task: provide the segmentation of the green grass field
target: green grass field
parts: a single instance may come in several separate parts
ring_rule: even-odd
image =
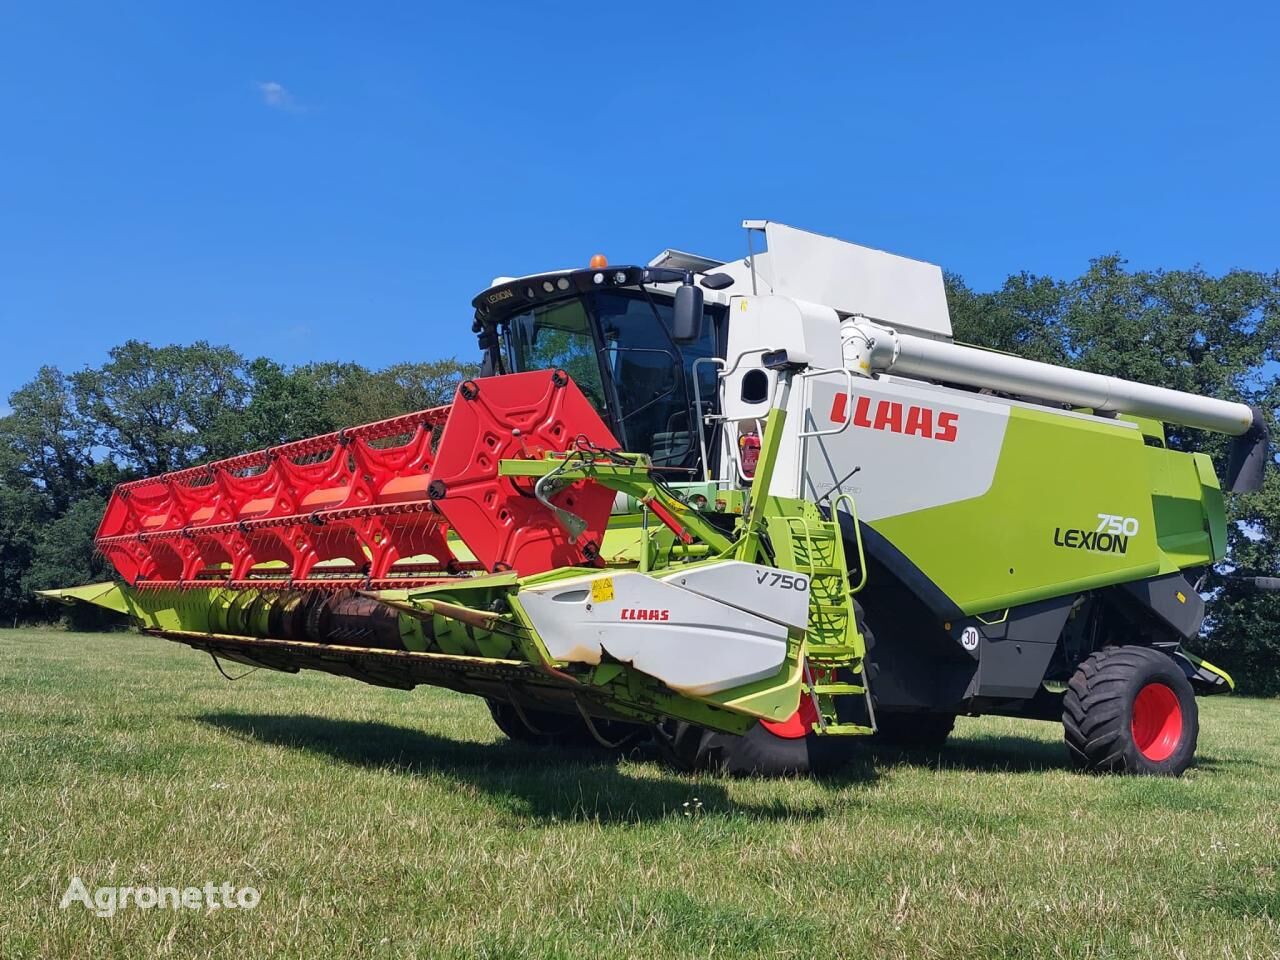
[[[647,755],[619,761],[588,754],[559,755],[513,745],[500,738],[481,702],[441,691],[393,692],[316,674],[290,676],[261,671],[229,684],[200,653],[139,636],[3,630],[0,634],[0,957],[622,957],[1280,957],[1280,701],[1203,700],[1200,765],[1179,781],[1090,777],[1069,772],[1057,726],[994,719],[962,720],[951,746],[939,755],[898,758],[860,747],[857,761],[835,779],[768,782],[677,775]],[[94,886],[179,886],[227,882],[260,890],[262,903],[253,911],[123,910],[110,919],[58,903],[72,876]]]

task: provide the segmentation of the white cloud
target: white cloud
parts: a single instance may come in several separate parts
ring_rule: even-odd
[[[275,81],[267,81],[256,84],[260,93],[264,104],[270,108],[290,111],[298,109],[298,105],[296,99],[291,92],[280,83]]]

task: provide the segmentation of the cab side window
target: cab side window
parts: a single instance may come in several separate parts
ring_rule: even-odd
[[[670,336],[671,305],[619,293],[608,293],[596,297],[596,313],[601,332],[603,365],[609,369],[619,401],[619,422],[625,437],[621,438],[628,450],[650,454],[655,466],[665,468],[672,480],[696,479],[699,475],[700,446],[696,430],[702,429],[701,415],[695,413],[694,364],[697,359],[716,355],[717,329],[710,315],[697,343],[676,345]],[[704,363],[696,372],[705,414],[714,402],[716,377],[714,367]]]

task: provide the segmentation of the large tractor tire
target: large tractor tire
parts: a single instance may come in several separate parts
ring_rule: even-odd
[[[518,711],[511,703],[490,699],[487,703],[495,724],[512,741],[533,746],[584,749],[620,748],[635,744],[640,738],[648,736],[648,729],[642,725],[596,719],[594,725],[601,741],[594,736],[581,716],[526,707]]]
[[[1106,647],[1087,658],[1072,677],[1065,695],[1063,721],[1066,741],[1075,765],[1087,771],[1170,776],[1179,776],[1193,760],[1198,734],[1198,710],[1192,687],[1180,667],[1168,656],[1152,648],[1136,646]]]

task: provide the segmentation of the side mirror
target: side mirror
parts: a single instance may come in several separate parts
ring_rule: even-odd
[[[672,337],[678,343],[687,343],[700,340],[702,329],[704,299],[702,290],[692,282],[692,275],[687,273],[684,283],[677,289],[675,294],[672,324]]]

